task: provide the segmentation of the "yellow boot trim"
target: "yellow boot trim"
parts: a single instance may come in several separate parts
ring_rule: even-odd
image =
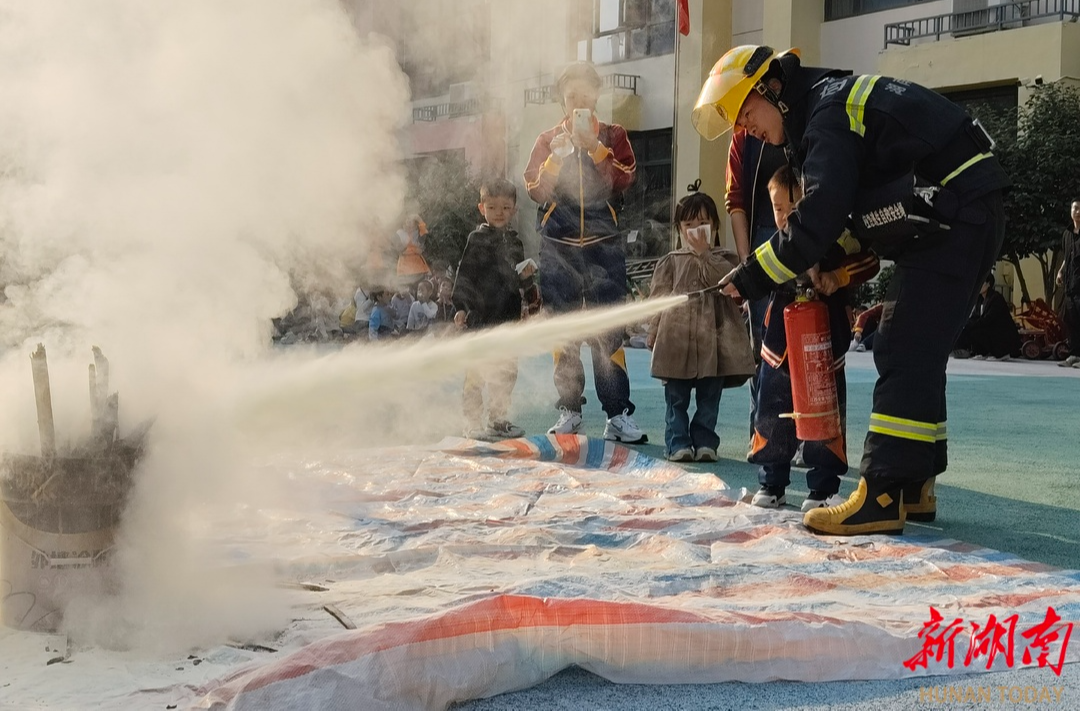
[[[920,492],[920,497],[918,502],[904,503],[904,508],[913,520],[928,521],[933,521],[936,515],[936,504],[935,485],[936,477],[931,477],[924,482]]]
[[[906,516],[902,501],[899,506],[899,519],[890,519],[863,523],[849,524],[843,522],[859,511],[867,502],[868,493],[865,479],[860,479],[858,487],[845,502],[833,507],[812,509],[804,515],[804,525],[813,532],[826,535],[833,535],[902,534]],[[891,497],[885,496],[891,501]]]

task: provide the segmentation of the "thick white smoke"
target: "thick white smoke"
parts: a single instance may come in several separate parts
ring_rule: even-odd
[[[49,350],[59,446],[88,431],[87,372],[91,345],[100,346],[112,362],[112,387],[120,393],[121,426],[156,415],[151,449],[129,508],[119,559],[125,589],[120,600],[70,615],[72,624],[95,640],[124,644],[189,645],[253,631],[279,611],[217,584],[205,574],[217,563],[196,543],[210,511],[255,505],[274,494],[266,484],[250,481],[217,404],[247,363],[268,347],[269,320],[290,310],[298,288],[350,293],[366,238],[398,220],[403,190],[396,133],[407,111],[408,85],[388,47],[358,35],[337,0],[95,0],[4,0],[0,5],[0,280],[6,299],[0,301],[0,451],[35,451],[37,443],[28,355],[39,341]]]

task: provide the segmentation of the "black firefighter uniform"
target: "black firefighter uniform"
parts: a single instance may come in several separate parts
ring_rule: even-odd
[[[950,351],[1001,248],[1004,216],[1000,192],[1010,181],[991,152],[992,140],[960,107],[935,92],[903,80],[879,76],[852,76],[842,71],[800,67],[787,78],[781,97],[790,109],[783,118],[790,161],[803,180],[804,194],[786,229],[756,250],[731,279],[744,298],[759,298],[817,262],[851,219],[857,238],[897,264],[873,351],[878,374],[860,473],[875,489],[903,487],[905,503],[946,467],[945,372]]]

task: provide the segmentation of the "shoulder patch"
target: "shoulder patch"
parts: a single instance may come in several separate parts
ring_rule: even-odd
[[[827,80],[821,87],[819,98],[823,100],[842,91],[852,77],[841,77]]]

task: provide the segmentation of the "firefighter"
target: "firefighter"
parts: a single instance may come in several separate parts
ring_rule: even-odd
[[[932,520],[936,513],[935,476],[946,469],[945,373],[950,351],[1001,248],[1004,220],[1001,192],[1010,182],[992,152],[993,140],[960,107],[935,92],[905,80],[879,76],[855,76],[843,70],[803,67],[796,49],[778,53],[766,46],[739,46],[728,51],[713,68],[693,111],[694,128],[710,141],[736,126],[765,141],[785,147],[791,165],[801,177],[804,194],[784,229],[752,253],[727,279],[724,294],[759,299],[817,262],[849,222],[858,240],[897,264],[873,351],[878,374],[857,489],[843,504],[807,511],[803,524],[817,533],[840,535],[902,532],[906,518]]]

